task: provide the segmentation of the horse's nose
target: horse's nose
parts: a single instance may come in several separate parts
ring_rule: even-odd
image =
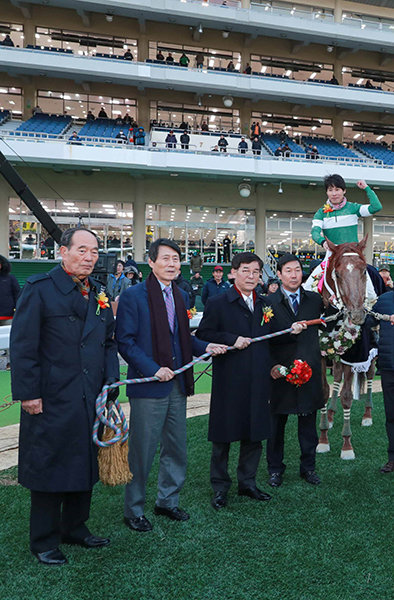
[[[356,325],[361,325],[365,322],[366,314],[365,310],[363,309],[357,309],[359,310],[354,310],[350,312],[350,317],[352,322]]]

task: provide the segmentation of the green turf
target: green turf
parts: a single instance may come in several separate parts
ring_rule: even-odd
[[[231,488],[228,507],[217,514],[210,506],[209,468],[210,446],[207,441],[207,416],[188,420],[189,467],[186,484],[181,496],[181,506],[190,511],[191,519],[184,523],[175,523],[153,515],[157,472],[157,458],[149,481],[146,511],[154,526],[153,532],[142,534],[129,531],[122,523],[123,488],[107,489],[100,484],[95,487],[90,523],[93,532],[111,537],[111,547],[90,551],[75,547],[63,547],[70,561],[64,568],[40,567],[28,551],[29,495],[22,487],[0,486],[1,527],[0,598],[6,600],[91,600],[106,598],[116,600],[392,600],[394,596],[393,579],[392,475],[381,475],[377,469],[386,459],[386,439],[381,394],[374,394],[374,426],[361,429],[362,403],[356,402],[352,411],[353,441],[357,457],[355,461],[341,461],[339,457],[341,443],[339,419],[330,433],[332,453],[317,456],[317,470],[323,481],[320,487],[312,487],[298,477],[299,450],[296,438],[296,418],[290,418],[287,430],[286,457],[287,469],[282,487],[272,492],[273,498],[269,504],[237,497],[235,484]],[[258,478],[262,489],[267,490],[264,454]],[[237,447],[234,443],[230,463],[230,472],[235,476]]]

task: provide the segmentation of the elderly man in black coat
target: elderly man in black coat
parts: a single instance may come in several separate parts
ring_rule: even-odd
[[[270,391],[270,359],[268,342],[251,343],[250,339],[270,333],[270,324],[264,320],[265,299],[254,291],[258,282],[263,263],[257,255],[249,252],[235,254],[232,261],[232,273],[234,277],[234,286],[221,295],[209,299],[206,305],[203,317],[197,332],[197,337],[204,340],[212,340],[218,343],[235,346],[238,350],[213,358],[213,376],[208,439],[213,442],[210,475],[214,496],[211,503],[217,511],[227,505],[227,494],[231,484],[231,479],[228,472],[228,457],[231,442],[240,441],[240,452],[237,472],[238,484],[238,494],[262,501],[270,499],[270,495],[263,492],[256,486],[256,474],[262,450],[261,441],[268,438],[270,434],[270,417],[268,404]],[[295,331],[299,331],[301,326],[295,325]]]
[[[92,535],[86,525],[90,508],[92,489],[98,478],[97,449],[92,440],[92,429],[95,416],[95,400],[104,383],[112,383],[118,378],[119,369],[115,342],[113,338],[114,324],[112,309],[104,302],[98,303],[99,286],[89,277],[98,258],[98,244],[95,234],[85,229],[70,229],[63,233],[60,250],[62,265],[57,266],[48,273],[33,276],[28,279],[18,302],[11,332],[11,362],[13,399],[21,401],[21,418],[19,448],[19,482],[31,491],[30,548],[41,564],[63,565],[67,560],[59,548],[60,543],[75,544],[89,548],[107,545],[110,540]]]
[[[316,429],[316,411],[324,406],[321,371],[321,359],[318,334],[318,325],[308,327],[298,337],[291,334],[272,339],[270,343],[272,359],[271,375],[274,379],[270,403],[271,413],[272,435],[267,444],[267,458],[269,475],[269,483],[273,488],[281,485],[285,468],[283,461],[285,428],[289,413],[298,415],[298,436],[301,449],[300,476],[309,483],[316,485],[321,481],[315,471],[315,457],[318,440]],[[320,295],[314,292],[305,291],[301,286],[302,278],[302,268],[299,258],[288,253],[278,260],[278,276],[281,281],[281,287],[266,299],[271,305],[274,314],[272,325],[275,330],[287,329],[295,319],[301,321],[319,318],[323,312],[323,303]],[[296,358],[306,361],[312,369],[312,378],[299,388],[286,381],[278,369],[282,366],[289,367]]]

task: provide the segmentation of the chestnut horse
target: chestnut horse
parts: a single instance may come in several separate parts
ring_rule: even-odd
[[[327,239],[327,243],[332,253],[325,275],[325,284],[322,291],[322,296],[325,307],[333,304],[356,325],[363,325],[366,315],[366,311],[364,307],[366,293],[367,267],[366,261],[363,253],[366,245],[367,235],[361,242],[336,245]],[[340,395],[344,416],[344,420],[342,432],[343,442],[341,453],[341,459],[354,459],[355,455],[351,442],[350,414],[353,398],[352,387],[353,374],[350,365],[343,364],[344,383]],[[329,421],[327,415],[327,404],[329,396],[329,387],[326,376],[326,360],[322,357],[323,394],[326,406],[321,410],[320,435],[317,452],[328,452],[330,448],[328,437]]]

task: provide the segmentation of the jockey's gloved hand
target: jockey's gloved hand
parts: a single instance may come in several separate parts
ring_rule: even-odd
[[[107,394],[107,405],[109,402],[113,402],[118,398],[119,394],[119,387],[114,388],[108,389]],[[105,385],[111,385],[116,382],[120,380],[116,379],[118,378],[112,377],[110,378],[109,378],[105,381]]]

